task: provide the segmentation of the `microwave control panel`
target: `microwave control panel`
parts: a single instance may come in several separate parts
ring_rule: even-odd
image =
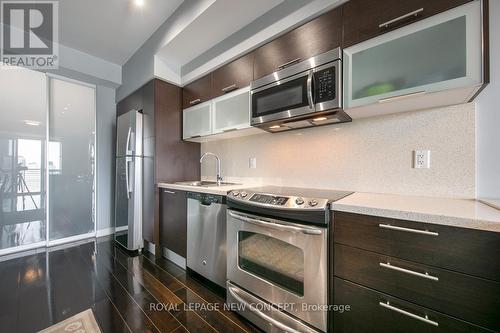
[[[336,99],[335,92],[335,76],[335,72],[336,68],[332,66],[318,71],[314,73],[314,89],[315,103],[319,103],[328,101]]]

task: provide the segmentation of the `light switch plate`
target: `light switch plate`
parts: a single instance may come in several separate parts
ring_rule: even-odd
[[[431,150],[415,150],[414,153],[414,168],[420,169],[424,168],[429,169],[430,167]]]
[[[257,162],[255,157],[250,157],[249,160],[249,168],[254,169],[258,168],[257,167]]]

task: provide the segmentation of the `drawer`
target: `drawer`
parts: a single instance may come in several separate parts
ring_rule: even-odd
[[[368,332],[372,333],[381,332],[385,333],[390,332],[412,333],[433,332],[491,332],[491,331],[469,323],[387,295],[339,278],[334,278],[334,304],[339,305],[350,305],[349,311],[339,312],[334,312],[334,332],[343,332],[347,333]]]
[[[333,212],[334,238],[335,243],[347,245],[399,258],[468,274],[493,280],[500,281],[500,233],[402,220],[391,219],[343,212]]]
[[[334,274],[339,277],[426,307],[467,321],[481,326],[500,331],[500,283],[463,274],[411,262],[347,246],[336,244],[334,248]]]

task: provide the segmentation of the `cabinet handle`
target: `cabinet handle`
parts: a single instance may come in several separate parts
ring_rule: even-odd
[[[439,281],[439,278],[435,276],[430,275],[427,273],[421,273],[403,268],[396,266],[391,265],[388,261],[387,263],[378,263],[381,267],[393,270],[412,275],[416,276],[435,281]]]
[[[299,62],[301,59],[302,58],[298,58],[294,59],[290,61],[285,63],[278,66],[276,67],[279,69],[283,69],[292,65]]]
[[[195,135],[190,137],[186,138],[189,139],[198,138],[202,136],[200,135]]]
[[[412,16],[416,17],[424,11],[424,8],[420,8],[416,10],[403,15],[388,21],[383,23],[379,24],[379,28],[387,28],[394,23],[396,23]]]
[[[188,103],[191,105],[197,104],[201,102],[201,99],[198,98],[198,99],[193,100]]]
[[[221,89],[223,93],[227,93],[234,90],[238,88],[237,84],[234,84],[230,85]]]
[[[389,301],[385,302],[379,302],[379,305],[385,308],[404,315],[421,321],[436,327],[439,326],[439,323],[435,321],[428,319],[429,318],[426,314],[425,317],[420,316],[407,311],[396,307],[391,305]]]
[[[172,194],[176,194],[176,192],[167,190],[163,190],[164,193]]]
[[[399,96],[394,96],[381,99],[378,100],[378,103],[385,103],[408,98],[426,94],[426,91],[419,91],[413,93],[398,95]]]
[[[238,128],[233,128],[229,129],[223,130],[223,132],[230,132],[238,130]]]
[[[439,233],[426,230],[422,230],[409,228],[394,226],[386,224],[379,224],[380,229],[381,228],[394,230],[399,231],[414,233],[432,236],[437,236],[440,234]]]

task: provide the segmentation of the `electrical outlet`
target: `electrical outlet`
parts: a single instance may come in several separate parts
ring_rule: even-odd
[[[430,150],[415,150],[414,153],[414,168],[426,168],[426,169],[430,168],[430,164],[431,152]]]
[[[257,162],[255,157],[250,157],[249,160],[249,168],[254,169],[258,168],[257,167]]]

